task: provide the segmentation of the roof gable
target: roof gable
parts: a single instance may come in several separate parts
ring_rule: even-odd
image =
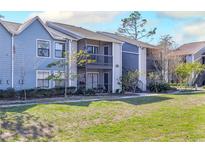
[[[205,41],[200,41],[202,42],[193,42],[181,45],[181,46],[174,51],[173,52],[172,54],[177,55],[187,55],[194,54],[198,52],[205,47]]]
[[[122,41],[117,40],[106,36],[90,30],[84,28],[71,25],[60,23],[52,22],[50,21],[46,23],[49,25],[47,26],[51,27],[64,30],[71,33],[72,34],[74,35],[72,36],[78,37],[78,39],[86,38],[89,39],[98,40],[102,41],[111,42],[122,43]]]
[[[126,42],[130,44],[142,47],[154,49],[157,49],[157,47],[153,45],[140,41],[129,38],[125,36],[122,36],[117,34],[106,32],[97,32],[99,33],[113,38],[121,41]]]

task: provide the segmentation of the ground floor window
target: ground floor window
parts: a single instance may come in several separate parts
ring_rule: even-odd
[[[65,87],[65,73],[63,72],[54,72],[54,75],[56,79],[54,79],[54,87],[58,88],[59,87]]]
[[[49,88],[50,87],[49,84],[49,79],[48,78],[50,74],[50,72],[45,70],[38,70],[36,75],[37,81],[37,87],[40,88]]]
[[[91,89],[99,87],[98,86],[98,81],[99,73],[95,72],[89,72],[87,73],[87,77],[86,81],[87,79],[86,85],[87,89]]]

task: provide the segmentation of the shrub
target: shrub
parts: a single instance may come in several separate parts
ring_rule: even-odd
[[[89,89],[85,91],[85,94],[88,95],[95,95],[96,93],[94,89]]]
[[[85,89],[84,88],[80,88],[76,90],[75,94],[78,95],[84,95],[85,93]]]
[[[16,96],[16,94],[15,89],[11,88],[9,88],[5,91],[4,92],[4,97],[7,98],[15,98]]]
[[[75,94],[77,88],[73,86],[69,87],[67,89],[67,94],[71,94],[71,95]]]
[[[148,88],[150,92],[165,92],[172,89],[168,83],[162,83],[156,82],[152,82],[148,85],[147,89]]]
[[[115,93],[118,94],[122,93],[123,92],[119,89],[116,89]]]

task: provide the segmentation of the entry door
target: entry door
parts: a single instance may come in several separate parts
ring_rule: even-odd
[[[104,49],[104,56],[105,54],[104,59],[104,63],[107,64],[108,64],[108,46],[105,46]]]
[[[98,73],[87,73],[87,89],[91,89],[99,87],[98,86]]]
[[[108,83],[109,77],[109,73],[107,72],[105,73],[104,74],[104,86],[107,93],[108,91],[108,85],[109,87]]]

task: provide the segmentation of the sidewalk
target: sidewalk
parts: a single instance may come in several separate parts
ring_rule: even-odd
[[[124,99],[133,98],[149,96],[155,96],[160,94],[141,93],[137,93],[133,95],[127,95],[121,96],[123,95],[115,95],[97,96],[71,96],[67,98],[60,97],[58,98],[46,98],[40,99],[24,100],[26,101],[20,100],[14,100],[10,101],[4,100],[0,101],[0,108],[12,107],[21,106],[31,105],[40,104],[59,104],[75,102],[88,102],[92,101],[109,100],[113,100]]]

